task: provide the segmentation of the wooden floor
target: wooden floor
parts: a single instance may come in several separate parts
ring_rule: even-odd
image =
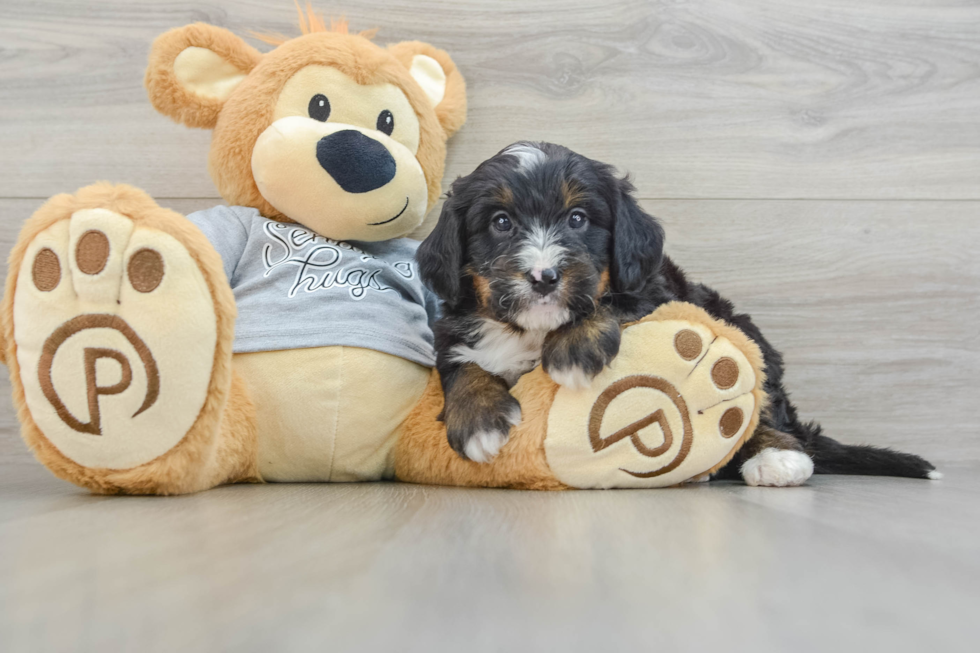
[[[653,491],[549,493],[441,488],[391,484],[227,487],[179,499],[90,497],[33,466],[0,464],[0,651],[181,651],[793,651],[975,651],[980,632],[980,466],[947,466],[943,482],[821,476],[806,487],[776,490],[724,484]]]
[[[938,483],[823,477],[798,490],[768,490],[726,485],[681,490],[540,495],[384,485],[235,487],[174,500],[93,498],[54,479],[35,463],[20,440],[7,380],[0,380],[0,651],[43,650],[340,650],[707,650],[974,650],[980,604],[980,419],[980,330],[980,0],[322,0],[319,9],[348,17],[354,29],[379,28],[378,42],[423,39],[449,51],[468,80],[470,121],[450,143],[445,184],[516,139],[553,140],[631,172],[644,206],[664,220],[669,253],[697,278],[716,287],[750,313],[787,357],[787,382],[805,418],[820,420],[835,438],[914,450],[940,463],[948,478]],[[5,0],[0,5],[0,255],[6,256],[21,224],[47,197],[102,179],[139,185],[165,205],[186,212],[221,202],[206,173],[209,134],[176,126],[152,110],[141,85],[149,42],[166,29],[202,19],[248,37],[250,30],[295,34],[293,1]]]

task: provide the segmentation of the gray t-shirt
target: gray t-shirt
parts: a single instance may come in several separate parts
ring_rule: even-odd
[[[338,345],[370,348],[432,367],[435,359],[431,326],[437,315],[437,298],[422,285],[414,258],[418,242],[406,238],[379,242],[339,242],[320,236],[297,224],[280,223],[263,217],[253,208],[219,206],[186,216],[201,229],[220,255],[237,304],[234,352],[251,352]]]

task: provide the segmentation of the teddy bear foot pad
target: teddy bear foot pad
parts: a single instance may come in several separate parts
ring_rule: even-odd
[[[726,462],[753,428],[758,404],[757,375],[744,351],[718,331],[719,325],[687,319],[646,320],[626,328],[620,355],[584,390],[558,389],[550,412],[544,446],[549,466],[558,479],[569,486],[583,488],[634,487],[660,487],[678,484]]]
[[[19,271],[13,303],[13,329],[20,379],[28,412],[42,434],[64,457],[85,468],[129,469],[151,461],[173,448],[194,425],[208,396],[217,339],[215,306],[209,288],[193,256],[173,235],[137,224],[132,218],[104,208],[84,208],[52,223],[28,242]]]

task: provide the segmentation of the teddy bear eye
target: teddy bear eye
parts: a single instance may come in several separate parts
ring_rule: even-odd
[[[331,109],[330,104],[326,96],[318,94],[312,97],[308,106],[308,113],[311,118],[324,123],[329,117]]]
[[[379,114],[376,125],[377,129],[387,135],[391,135],[395,126],[393,114],[389,110],[385,109]]]

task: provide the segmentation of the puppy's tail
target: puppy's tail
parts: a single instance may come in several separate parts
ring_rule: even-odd
[[[836,474],[903,477],[937,480],[942,477],[933,464],[916,455],[879,447],[860,445],[845,445],[822,434],[820,426],[815,421],[802,425],[803,433],[798,436],[803,443],[805,452],[813,459],[815,474]]]

